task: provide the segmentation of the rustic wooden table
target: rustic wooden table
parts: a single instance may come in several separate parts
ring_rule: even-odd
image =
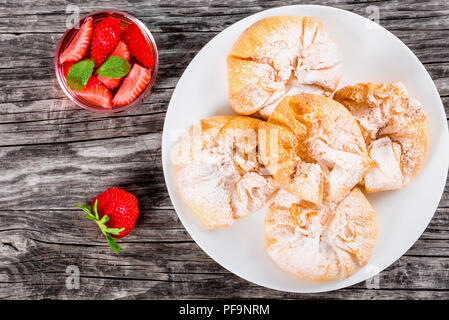
[[[374,284],[361,283],[352,287],[329,293],[304,295],[279,292],[254,285],[228,272],[206,255],[192,240],[178,219],[165,187],[161,163],[161,135],[168,102],[180,76],[193,57],[212,37],[231,24],[249,15],[267,8],[301,2],[236,0],[228,1],[149,1],[99,0],[86,2],[75,0],[69,2],[79,6],[81,14],[111,8],[126,11],[140,18],[154,34],[160,50],[160,70],[154,93],[142,106],[128,113],[113,115],[100,115],[80,109],[66,98],[56,82],[53,64],[55,48],[65,28],[67,2],[60,0],[22,1],[0,0],[0,299],[72,298],[77,299],[267,298],[330,299],[378,299],[409,298],[416,299],[449,299],[449,190],[448,186],[432,221],[417,243],[401,258],[381,274]],[[424,1],[397,1],[309,1],[310,3],[334,6],[366,16],[378,9],[381,24],[396,35],[410,47],[423,63],[436,83],[446,108],[449,104],[449,4],[446,0]],[[118,256],[110,250],[96,226],[82,216],[72,205],[85,203],[93,196],[111,186],[120,186],[135,194],[140,200],[141,214],[135,229],[123,244],[125,251]],[[76,290],[76,279],[66,285],[68,275],[75,276],[78,269],[80,273],[80,287]]]

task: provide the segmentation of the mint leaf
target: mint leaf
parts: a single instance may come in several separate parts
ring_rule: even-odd
[[[94,67],[94,59],[87,59],[89,60],[84,60],[76,63],[71,66],[67,74],[67,84],[71,90],[79,90],[83,89],[86,85],[89,79],[92,74]]]
[[[128,61],[120,57],[115,56],[111,56],[97,69],[96,73],[101,76],[113,79],[118,79],[128,74],[130,70],[130,65]]]

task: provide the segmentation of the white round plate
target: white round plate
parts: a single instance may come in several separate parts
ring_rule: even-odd
[[[415,55],[401,41],[388,31],[368,19],[347,11],[323,6],[297,5],[270,9],[248,17],[230,26],[215,37],[200,51],[187,68],[178,83],[170,102],[165,120],[162,143],[162,158],[165,178],[169,194],[179,218],[194,240],[208,255],[225,268],[244,279],[265,287],[288,292],[323,292],[350,286],[365,280],[389,266],[402,256],[422,234],[430,221],[437,207],[445,185],[449,160],[449,139],[445,112],[438,92],[430,76]],[[197,120],[216,115],[235,114],[228,101],[227,90],[226,56],[234,42],[245,29],[259,19],[274,15],[300,15],[316,17],[324,23],[328,31],[343,53],[344,61],[343,77],[339,87],[360,82],[383,82],[402,79],[411,95],[421,101],[428,118],[429,138],[428,154],[423,167],[417,177],[409,187],[398,191],[377,193],[368,197],[378,214],[378,238],[373,255],[366,266],[350,277],[341,281],[319,283],[302,281],[291,276],[280,269],[266,254],[263,225],[264,214],[263,210],[224,229],[209,231],[203,228],[192,212],[183,202],[176,188],[170,154],[180,135]]]

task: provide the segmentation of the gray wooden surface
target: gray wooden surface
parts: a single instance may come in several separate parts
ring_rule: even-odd
[[[151,97],[140,107],[126,114],[112,115],[98,115],[78,108],[66,98],[55,80],[53,62],[56,45],[65,28],[67,2],[59,0],[25,1],[0,0],[0,299],[37,299],[42,298],[109,299],[230,298],[361,299],[449,299],[449,187],[447,186],[438,210],[424,234],[406,254],[380,275],[378,289],[369,289],[365,282],[334,292],[307,295],[283,293],[257,286],[231,274],[212,260],[194,243],[177,218],[166,190],[161,164],[161,136],[166,109],[171,95],[181,74],[194,56],[213,36],[236,21],[266,8],[302,2],[298,1],[255,1],[249,0],[215,1],[198,0],[156,1],[121,0],[109,1],[70,1],[79,6],[82,14],[97,10],[111,8],[126,11],[138,17],[153,31],[159,46],[161,63],[158,81]],[[374,5],[379,8],[380,23],[407,44],[424,64],[437,85],[447,111],[449,107],[449,1],[397,1],[308,1],[312,3],[335,6],[368,16],[367,6]],[[140,201],[141,214],[135,229],[123,244],[125,251],[119,256],[114,255],[94,225],[73,208],[110,186],[120,186],[137,195]],[[66,288],[67,266],[79,267],[81,277],[79,290],[70,290]]]

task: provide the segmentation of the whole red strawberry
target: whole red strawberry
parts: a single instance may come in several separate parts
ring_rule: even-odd
[[[133,23],[128,26],[122,34],[121,37],[127,44],[129,49],[132,56],[136,57],[137,60],[147,68],[152,68],[154,65],[154,58],[149,44],[147,40],[137,25]]]
[[[117,253],[122,249],[117,243],[116,241],[124,237],[130,233],[134,227],[139,214],[138,201],[134,195],[122,189],[114,187],[108,189],[93,199],[90,205],[75,206],[82,209],[86,214],[84,217],[97,222],[102,232],[105,236],[111,248]]]
[[[93,34],[92,38],[91,51],[91,56],[95,61],[95,67],[99,67],[104,61],[107,57],[114,49],[117,45],[120,39],[120,34],[121,30],[119,21],[112,17],[108,17],[100,22],[95,28]]]

